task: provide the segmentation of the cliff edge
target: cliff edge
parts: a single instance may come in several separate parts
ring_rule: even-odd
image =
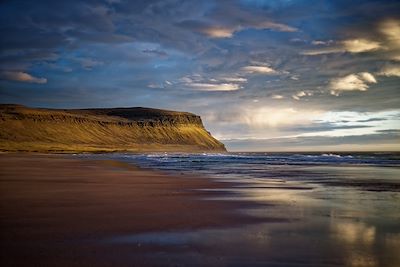
[[[226,151],[224,145],[213,137],[205,129],[199,116],[191,113],[137,107],[133,108],[68,109],[53,109],[31,108],[19,105],[1,104],[0,109],[0,150],[5,151],[59,152],[111,152],[115,151],[140,152],[162,151],[187,152]]]

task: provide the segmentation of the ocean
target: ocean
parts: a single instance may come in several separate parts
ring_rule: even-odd
[[[266,219],[264,223],[225,229],[209,229],[179,232],[163,232],[115,237],[112,241],[127,244],[155,244],[163,248],[179,247],[176,253],[144,255],[157,264],[169,260],[173,262],[190,262],[194,265],[225,266],[400,266],[400,153],[377,152],[373,153],[346,153],[224,153],[182,154],[174,153],[85,155],[80,157],[92,157],[118,160],[137,165],[143,168],[155,169],[176,174],[184,174],[208,177],[222,183],[226,182],[229,186],[221,190],[229,194],[221,194],[221,199],[233,201],[242,200],[258,203],[254,208],[245,208],[239,212]]]
[[[137,164],[141,167],[173,172],[180,172],[194,174],[200,174],[215,178],[220,178],[238,182],[259,182],[275,180],[280,180],[285,182],[294,181],[315,184],[322,184],[336,186],[357,187],[361,190],[376,191],[400,191],[400,153],[391,153],[378,152],[374,153],[257,153],[216,153],[188,154],[166,153],[144,154],[115,154],[111,157],[116,159]]]

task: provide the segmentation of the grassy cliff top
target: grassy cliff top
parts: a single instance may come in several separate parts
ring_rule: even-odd
[[[108,108],[75,109],[60,109],[38,108],[32,108],[16,104],[0,104],[0,114],[4,116],[6,115],[23,116],[36,116],[40,117],[53,116],[70,116],[78,118],[86,118],[99,119],[109,121],[139,121],[150,120],[157,121],[165,119],[182,119],[186,118],[194,123],[201,123],[200,117],[194,114],[187,112],[183,112],[166,110],[140,107]]]

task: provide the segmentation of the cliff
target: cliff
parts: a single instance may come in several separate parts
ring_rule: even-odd
[[[189,113],[137,107],[133,108],[87,109],[45,109],[31,108],[19,105],[4,105],[0,106],[0,150],[5,151],[65,152],[101,152],[124,151],[136,152],[153,151],[197,152],[204,151],[225,151],[224,145],[213,137],[205,129],[199,116]]]

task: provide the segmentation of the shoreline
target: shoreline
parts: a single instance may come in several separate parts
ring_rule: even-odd
[[[173,175],[151,170],[144,170],[123,162],[111,160],[89,160],[72,158],[64,154],[8,153],[0,153],[1,243],[1,262],[6,265],[30,266],[35,264],[48,265],[57,262],[57,266],[83,266],[93,264],[97,266],[109,266],[101,254],[109,250],[124,254],[124,250],[117,246],[94,244],[87,244],[82,240],[99,240],[115,236],[153,232],[183,231],[236,226],[260,222],[262,219],[239,213],[240,209],[258,205],[254,203],[241,201],[214,200],[210,199],[227,193],[206,189],[216,189],[230,187],[229,183],[219,183],[208,178],[183,175]],[[142,264],[139,258],[130,259],[129,264]]]

